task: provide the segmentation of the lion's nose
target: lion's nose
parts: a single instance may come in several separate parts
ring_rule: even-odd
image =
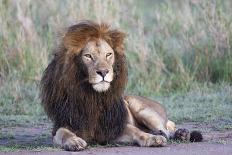
[[[99,70],[95,72],[104,78],[109,72],[110,71],[106,69],[104,70]]]

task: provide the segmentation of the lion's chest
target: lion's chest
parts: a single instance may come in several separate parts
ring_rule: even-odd
[[[77,104],[73,110],[76,115],[72,118],[72,123],[70,124],[75,131],[76,131],[77,135],[83,138],[88,141],[91,141],[101,143],[108,142],[113,140],[122,134],[123,130],[124,130],[127,113],[125,106],[122,99],[120,99],[115,101],[111,104],[103,103],[104,102],[98,103],[91,103],[94,105],[90,106],[86,106],[80,105]]]

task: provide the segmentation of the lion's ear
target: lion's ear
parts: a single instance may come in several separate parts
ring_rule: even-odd
[[[109,37],[110,35],[112,45],[114,50],[120,54],[124,54],[124,40],[126,36],[126,35],[125,33],[118,30],[113,30],[109,32]]]

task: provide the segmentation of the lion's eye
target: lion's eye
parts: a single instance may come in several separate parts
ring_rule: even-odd
[[[89,59],[93,59],[91,55],[92,54],[85,54],[84,56]]]
[[[107,53],[106,56],[107,57],[111,56],[113,54],[111,53]]]

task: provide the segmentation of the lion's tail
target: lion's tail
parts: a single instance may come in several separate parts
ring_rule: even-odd
[[[182,128],[178,129],[177,129],[174,134],[173,138],[176,140],[186,141],[195,142],[201,142],[203,139],[203,137],[200,131],[191,131],[191,133],[188,129]]]
[[[192,142],[199,142],[203,141],[203,137],[201,132],[199,131],[191,131],[191,133],[188,129],[182,128],[176,130],[176,126],[174,122],[169,120],[168,119],[166,126],[167,129],[170,133],[174,133],[175,134],[170,137],[171,138],[179,140],[186,140]]]
[[[202,142],[203,138],[203,137],[200,131],[192,131],[190,134],[190,141],[193,142]]]

